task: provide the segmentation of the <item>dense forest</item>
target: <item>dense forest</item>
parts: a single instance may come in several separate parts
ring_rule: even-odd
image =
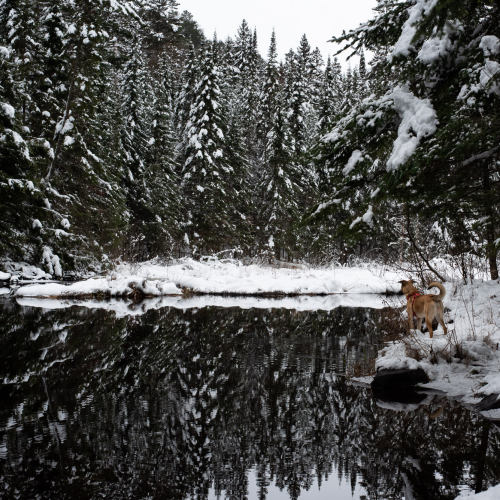
[[[340,47],[359,56],[360,65],[343,71],[335,57],[325,60],[319,50],[311,48],[305,34],[280,62],[277,55],[277,35],[273,34],[264,58],[257,49],[257,33],[244,20],[232,39],[208,39],[193,16],[173,0],[0,0],[0,262],[21,261],[42,266],[57,277],[67,270],[97,269],[118,258],[130,261],[216,254],[268,260],[304,260],[311,263],[346,262],[351,255],[400,260],[416,255],[424,261],[447,254],[461,264],[466,277],[470,258],[486,262],[492,279],[498,279],[497,256],[500,245],[500,4],[499,0],[378,0],[371,20],[332,39],[332,54]],[[366,65],[363,51],[372,56]]]

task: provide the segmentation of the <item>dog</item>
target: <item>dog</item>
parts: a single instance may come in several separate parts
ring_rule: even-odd
[[[417,329],[421,331],[422,321],[424,317],[429,331],[430,338],[433,338],[433,333],[432,322],[435,317],[442,327],[445,335],[447,334],[447,329],[444,322],[444,307],[442,301],[446,293],[444,286],[438,282],[433,282],[429,284],[428,289],[436,287],[440,290],[439,296],[431,294],[427,295],[421,294],[415,287],[412,280],[402,281],[401,282],[401,290],[407,298],[407,310],[410,330],[414,328],[413,321],[413,317],[417,317]]]

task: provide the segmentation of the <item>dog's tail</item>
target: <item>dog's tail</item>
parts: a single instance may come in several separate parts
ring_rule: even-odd
[[[436,287],[440,290],[440,294],[436,296],[433,297],[434,301],[442,301],[446,294],[446,291],[442,283],[436,282],[431,282],[428,287],[428,289],[435,287]]]

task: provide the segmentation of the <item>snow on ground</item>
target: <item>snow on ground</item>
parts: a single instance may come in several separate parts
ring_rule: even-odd
[[[181,290],[176,287],[174,283],[157,280],[150,280],[137,276],[120,277],[111,278],[102,278],[90,279],[72,284],[68,286],[56,283],[40,284],[26,286],[18,289],[15,295],[19,297],[61,297],[82,296],[100,293],[112,296],[127,296],[132,295],[136,290],[147,296],[177,295],[181,294]]]
[[[381,266],[371,265],[352,267],[331,266],[327,268],[315,269],[297,265],[295,269],[267,267],[256,265],[243,265],[240,261],[224,260],[196,261],[189,258],[185,258],[170,266],[161,265],[151,261],[137,266],[120,265],[115,271],[117,275],[135,274],[149,279],[165,279],[173,282],[181,288],[185,287],[197,292],[210,293],[251,294],[281,293],[288,294],[320,294],[343,293],[374,294],[398,291],[400,286],[397,282],[404,276]]]
[[[10,279],[11,275],[9,273],[1,272],[0,270],[0,281],[8,281]]]
[[[470,494],[469,492],[465,492],[454,499],[459,500],[466,498],[476,500],[498,500],[500,497],[500,485],[492,487],[487,490],[480,493],[474,494]]]
[[[466,285],[456,282],[444,284],[448,292],[443,303],[449,310],[445,315],[445,321],[453,319],[453,323],[447,325],[449,333],[445,336],[440,326],[434,333],[434,338],[430,339],[428,333],[424,334],[416,330],[402,341],[391,343],[380,352],[376,364],[377,369],[421,368],[425,370],[431,382],[424,387],[444,391],[448,396],[458,398],[467,404],[478,403],[483,396],[500,392],[500,281],[489,281],[475,280]],[[487,416],[499,418],[500,412]],[[402,305],[406,304],[403,298]]]
[[[404,276],[380,266],[370,265],[355,267],[332,267],[320,269],[314,269],[303,266],[292,268],[278,268],[255,265],[243,265],[240,261],[226,260],[195,261],[189,258],[185,258],[172,265],[162,265],[153,261],[135,265],[121,264],[105,278],[87,280],[67,287],[59,284],[40,284],[23,287],[17,291],[16,296],[41,296],[78,295],[101,292],[116,295],[127,295],[128,282],[132,281],[136,288],[143,286],[145,294],[160,295],[180,293],[180,290],[174,290],[170,285],[174,284],[180,289],[186,288],[195,292],[217,294],[252,295],[279,294],[292,295],[351,293],[360,294],[377,294],[399,291],[398,280]],[[147,285],[140,285],[143,281]]]

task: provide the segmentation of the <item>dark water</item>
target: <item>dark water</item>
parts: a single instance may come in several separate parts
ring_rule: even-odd
[[[426,396],[425,404],[397,405],[375,399],[370,390],[348,384],[342,375],[348,366],[368,367],[375,351],[377,329],[382,311],[340,308],[333,311],[298,312],[287,310],[206,308],[182,310],[169,307],[119,319],[114,313],[81,307],[53,310],[21,306],[6,300],[0,305],[0,450],[0,499],[84,499],[285,498],[454,499],[463,489],[480,490],[500,482],[500,434],[495,425],[440,396]]]

